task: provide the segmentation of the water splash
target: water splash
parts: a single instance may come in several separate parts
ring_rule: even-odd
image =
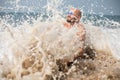
[[[82,19],[83,20],[81,21],[85,23],[86,33],[86,46],[89,46],[96,50],[98,56],[97,59],[93,60],[84,60],[74,61],[71,67],[69,68],[64,61],[72,61],[75,53],[77,49],[81,46],[78,38],[75,33],[78,31],[75,26],[69,30],[65,29],[62,23],[65,21],[64,17],[60,15],[64,15],[63,11],[60,6],[64,4],[63,0],[53,0],[51,1],[47,0],[47,5],[42,9],[46,9],[45,15],[44,12],[39,15],[37,19],[33,18],[30,17],[32,16],[24,15],[27,16],[27,21],[24,16],[23,18],[24,22],[18,19],[18,22],[22,22],[20,23],[22,24],[16,23],[16,19],[14,19],[14,15],[10,16],[8,13],[8,15],[1,18],[0,19],[0,46],[1,52],[0,50],[1,55],[0,60],[0,79],[5,79],[5,78],[9,79],[22,80],[48,80],[48,78],[56,80],[56,79],[60,79],[65,80],[67,75],[68,79],[69,80],[72,76],[75,80],[79,79],[78,74],[81,74],[80,79],[85,78],[81,75],[85,75],[84,76],[88,75],[87,77],[89,76],[91,71],[94,75],[94,70],[97,74],[97,70],[99,74],[103,73],[99,71],[103,69],[104,70],[104,67],[101,67],[102,69],[100,69],[99,64],[101,60],[103,64],[102,66],[104,66],[104,62],[107,66],[107,64],[111,65],[110,62],[114,63],[114,61],[111,56],[108,55],[112,54],[115,55],[119,60],[120,56],[119,49],[120,46],[119,41],[120,39],[118,38],[119,34],[119,26],[120,26],[119,22],[112,21],[106,18],[103,18],[103,14],[101,17],[104,19],[101,19],[95,16],[91,16],[90,19],[85,14]],[[14,3],[17,5],[17,11],[19,10],[21,6],[19,4],[20,0],[18,0]],[[99,75],[99,77],[103,77],[103,80],[107,78]],[[103,61],[102,60],[107,57],[107,58],[106,61]],[[45,21],[44,19],[46,15],[47,16]],[[117,27],[113,29],[112,30],[113,26]],[[73,76],[70,75],[74,72]],[[91,67],[92,70],[88,69]],[[86,75],[82,74],[82,73],[87,73],[85,74]],[[31,19],[32,23],[28,21],[30,21]],[[108,58],[108,60],[112,60],[111,61],[107,61]],[[79,72],[77,73],[77,72],[77,68]],[[31,11],[31,7],[29,10]],[[15,25],[13,24],[17,24],[17,26]]]

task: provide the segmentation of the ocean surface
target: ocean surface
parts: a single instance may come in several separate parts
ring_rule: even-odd
[[[9,24],[10,21],[11,23],[20,24],[25,21],[29,21],[27,22],[32,23],[33,18],[35,20],[36,20],[42,16],[43,17],[41,21],[45,21],[47,18],[52,16],[53,15],[49,15],[45,12],[43,13],[37,12],[0,12],[0,19],[7,19]],[[120,15],[107,15],[99,14],[101,15],[97,14],[83,14],[82,22],[83,21],[85,23],[89,21],[92,22],[93,20],[93,24],[97,26],[106,25],[105,22],[105,20],[110,21],[119,22],[120,24]],[[67,15],[65,13],[64,12],[63,16]],[[111,24],[110,22],[110,26],[112,26],[112,22]],[[117,26],[113,26],[114,27],[110,27],[113,28]],[[105,26],[103,27],[107,27],[109,26]],[[100,21],[101,20],[101,22],[97,22]]]
[[[0,12],[0,80],[120,80],[120,45],[120,15],[115,15],[93,14],[83,14],[81,21],[84,25],[86,32],[85,49],[84,56],[78,58],[74,60],[74,54],[81,45],[81,43],[76,35],[76,33],[78,30],[76,26],[75,26],[69,30],[68,30],[63,26],[63,22],[65,22],[65,20],[66,12],[60,12],[60,9],[55,8],[50,8],[45,10],[47,11],[42,13],[38,12]],[[51,5],[58,6],[56,2],[56,4],[50,3]],[[58,0],[58,4],[59,2],[61,0]]]

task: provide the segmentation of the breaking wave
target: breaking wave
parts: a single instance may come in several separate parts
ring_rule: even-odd
[[[81,43],[76,35],[77,29],[75,26],[69,30],[68,30],[63,26],[63,22],[65,21],[63,14],[63,10],[59,6],[63,4],[61,0],[54,0],[52,1],[47,1],[47,5],[43,8],[47,11],[44,13],[36,14],[32,16],[28,13],[23,15],[24,17],[17,17],[21,15],[19,14],[21,13],[9,14],[5,15],[0,18],[0,72],[0,79],[3,80],[9,79],[16,80],[65,80],[94,79],[120,79],[120,78],[116,76],[120,74],[114,70],[120,70],[119,66],[120,64],[118,60],[120,59],[120,42],[119,44],[120,37],[119,39],[120,33],[120,23],[116,21],[113,21],[103,17],[103,19],[98,19],[93,16],[90,20],[88,16],[84,15],[83,16],[82,21],[86,30],[86,37],[85,46],[90,48],[87,53],[91,55],[95,54],[94,58],[86,59],[81,58],[77,60],[73,61],[74,55],[74,54],[81,45]],[[67,61],[71,62],[71,64],[66,64],[66,60]],[[117,67],[111,67],[111,65],[115,65]],[[18,19],[14,19],[17,14],[16,18],[18,18]],[[92,20],[93,18],[98,20]],[[59,3],[59,5],[56,4]],[[37,17],[34,16],[37,15]]]

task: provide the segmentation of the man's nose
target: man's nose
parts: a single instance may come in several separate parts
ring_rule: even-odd
[[[71,15],[67,15],[68,18],[71,18]]]

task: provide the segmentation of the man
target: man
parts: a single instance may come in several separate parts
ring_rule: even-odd
[[[80,10],[75,8],[71,8],[71,9],[68,14],[66,18],[66,23],[65,21],[64,26],[68,29],[70,29],[72,27],[77,26],[77,27],[79,31],[79,32],[76,33],[77,37],[78,35],[80,39],[80,43],[81,41],[83,46],[79,48],[79,53],[75,54],[74,56],[75,60],[76,58],[82,56],[84,51],[84,47],[85,37],[86,32],[85,34],[85,29],[82,23],[80,23],[81,16],[82,18],[81,11]]]

